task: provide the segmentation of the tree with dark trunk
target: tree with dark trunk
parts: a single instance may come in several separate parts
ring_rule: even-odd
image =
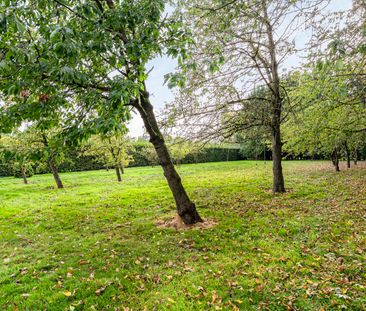
[[[178,214],[182,219],[185,224],[192,224],[203,221],[199,215],[193,202],[189,198],[182,184],[181,179],[176,170],[173,163],[164,139],[157,123],[155,115],[153,111],[153,107],[150,102],[148,91],[140,91],[140,100],[134,103],[134,107],[138,110],[143,121],[146,129],[150,136],[150,141],[154,147],[159,158],[159,162],[163,169],[164,175],[172,192],[175,201]]]
[[[273,166],[272,165],[273,172],[273,192],[278,193],[285,192],[284,179],[282,169],[282,144],[280,130],[280,124],[277,124],[278,121],[274,120],[274,124],[272,124],[272,156]],[[279,116],[273,118],[278,120]]]
[[[337,147],[335,147],[333,151],[331,156],[332,162],[335,168],[336,172],[340,172],[339,163],[339,155]]]

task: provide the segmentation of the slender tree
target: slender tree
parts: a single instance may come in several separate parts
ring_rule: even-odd
[[[170,81],[181,83],[186,79],[186,86],[176,100],[172,108],[173,114],[186,117],[177,124],[191,125],[197,129],[201,138],[224,137],[235,135],[237,131],[259,126],[267,128],[271,135],[273,167],[273,192],[285,192],[285,186],[282,168],[282,146],[281,125],[286,117],[289,104],[287,98],[287,89],[281,78],[281,70],[285,68],[288,57],[296,52],[298,48],[295,44],[295,33],[299,33],[319,11],[326,1],[251,0],[243,1],[211,1],[184,0],[176,13],[184,16],[186,22],[193,31],[196,44],[193,61],[183,67],[183,76],[173,75]],[[251,112],[239,127],[227,126],[232,118],[237,121],[236,114],[246,110]],[[258,87],[264,91],[258,92]],[[266,115],[262,116],[263,109]]]
[[[114,167],[116,172],[117,179],[118,183],[122,181],[122,174],[124,174],[124,169],[133,159],[130,154],[133,147],[131,143],[127,137],[121,133],[114,134],[108,134],[103,136],[99,135],[95,135],[90,138],[84,145],[82,154],[98,158],[98,161],[102,160],[107,167]]]

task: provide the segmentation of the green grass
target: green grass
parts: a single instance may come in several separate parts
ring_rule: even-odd
[[[362,163],[355,168],[337,173],[325,162],[284,162],[284,171],[289,192],[281,195],[271,195],[271,163],[242,161],[181,166],[178,170],[189,193],[204,218],[215,220],[218,224],[212,228],[178,231],[156,227],[154,223],[159,219],[173,215],[174,207],[173,200],[160,168],[127,168],[123,183],[115,182],[114,172],[99,171],[61,174],[65,187],[64,191],[55,189],[51,175],[32,176],[29,186],[22,184],[20,179],[0,178],[0,310],[126,310],[167,310],[267,310],[335,310],[339,309],[366,310],[365,264],[366,260],[366,166]]]

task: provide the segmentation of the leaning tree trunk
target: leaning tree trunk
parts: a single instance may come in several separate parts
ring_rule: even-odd
[[[21,173],[23,180],[24,184],[28,184],[27,176],[26,175],[26,171],[24,167],[22,165],[21,169]]]
[[[344,143],[346,154],[347,164],[347,168],[350,168],[351,166],[351,155],[350,151],[348,147],[347,141],[344,142]]]
[[[160,164],[163,168],[164,174],[175,200],[178,215],[179,215],[185,224],[192,224],[203,221],[197,212],[195,204],[190,200],[182,184],[181,179],[174,167],[172,160],[162,134],[159,129],[153,109],[153,107],[149,99],[149,95],[147,92],[141,91],[140,102],[134,102],[134,106],[139,112],[143,120],[146,129],[150,136],[150,141],[153,145],[158,156]]]
[[[52,157],[50,159],[49,157],[48,163],[53,176],[56,183],[58,189],[60,189],[64,188],[63,184],[60,177],[56,166]]]
[[[282,167],[282,150],[281,131],[280,127],[281,119],[281,108],[277,106],[274,110],[272,118],[272,149],[273,171],[273,193],[281,193],[285,192],[285,188]]]
[[[51,154],[48,159],[48,164],[55,181],[57,186],[57,188],[61,189],[64,188],[63,184],[61,180],[56,166],[54,160],[54,158]],[[48,139],[45,133],[42,133],[43,141],[44,146],[47,148],[49,147]]]
[[[117,181],[120,182],[122,181],[122,179],[119,165],[116,165],[115,168],[116,173],[117,177]]]

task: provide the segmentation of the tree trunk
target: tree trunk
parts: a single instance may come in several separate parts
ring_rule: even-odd
[[[339,163],[338,151],[337,148],[335,148],[332,154],[332,161],[335,168],[336,172],[340,172]]]
[[[117,177],[117,181],[120,182],[122,181],[122,179],[119,165],[116,165],[115,168],[116,173]]]
[[[64,188],[63,184],[61,180],[56,166],[53,159],[51,157],[48,162],[49,164],[49,166],[55,181],[58,189],[60,189]]]
[[[56,165],[55,165],[53,156],[51,155],[48,159],[48,164],[55,181],[58,189],[60,189],[64,188],[63,184],[58,173],[58,171]],[[45,146],[48,150],[49,146],[48,139],[45,133],[42,133],[44,147]]]
[[[273,113],[272,122],[272,148],[273,170],[273,193],[281,193],[285,192],[285,188],[282,167],[282,145],[281,136],[280,123],[281,113],[280,108],[278,109],[275,108]]]
[[[351,166],[351,155],[350,151],[348,147],[347,141],[344,142],[344,143],[346,154],[347,164],[347,168],[350,168]]]
[[[163,168],[164,174],[175,200],[178,215],[179,215],[185,224],[192,224],[203,221],[197,212],[195,204],[190,200],[182,184],[181,179],[174,167],[172,160],[166,145],[162,134],[159,129],[153,109],[149,99],[149,95],[147,92],[141,91],[140,98],[140,103],[134,101],[134,106],[139,112],[143,120],[146,129],[150,136],[150,141],[153,145],[157,153],[160,164]]]
[[[21,169],[21,173],[23,180],[24,184],[28,184],[27,176],[26,175],[26,171],[24,167],[22,165]]]

